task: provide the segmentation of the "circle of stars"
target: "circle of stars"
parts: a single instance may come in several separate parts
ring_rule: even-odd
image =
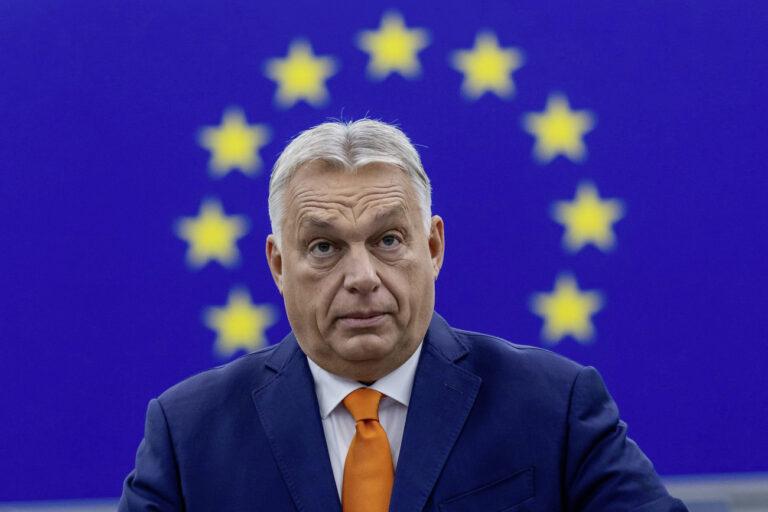
[[[451,67],[463,75],[459,93],[467,102],[476,102],[488,94],[507,102],[514,97],[517,87],[513,74],[525,65],[525,54],[520,48],[502,45],[494,31],[484,30],[476,33],[473,47],[453,50],[447,57]],[[290,109],[302,102],[315,109],[328,105],[331,93],[325,83],[340,70],[340,59],[332,55],[317,55],[308,39],[295,38],[289,42],[286,56],[264,59],[263,75],[275,83],[274,104],[280,110]],[[531,154],[535,163],[544,167],[561,156],[575,164],[583,164],[588,156],[584,137],[596,127],[595,115],[588,109],[573,110],[565,93],[551,92],[542,111],[523,113],[519,127],[534,138]],[[371,81],[381,82],[394,73],[407,80],[417,80],[424,73],[418,54],[430,46],[432,36],[426,28],[408,26],[402,14],[396,11],[382,13],[378,28],[358,31],[355,39],[357,47],[368,55],[366,74]],[[219,179],[236,170],[250,178],[261,176],[263,162],[259,152],[271,141],[271,129],[264,123],[249,123],[242,108],[230,107],[223,110],[220,125],[200,127],[197,137],[198,145],[210,153],[208,170],[212,178]],[[249,232],[249,220],[243,215],[227,215],[219,198],[202,200],[197,217],[180,217],[175,224],[175,234],[187,243],[186,262],[190,269],[199,270],[214,262],[227,269],[235,268],[241,256],[236,243]],[[612,225],[623,217],[625,209],[622,200],[601,198],[594,183],[583,181],[577,185],[573,200],[553,201],[550,210],[551,219],[563,226],[562,248],[572,255],[589,245],[608,253],[617,245]],[[569,336],[580,342],[592,341],[595,333],[592,317],[606,303],[601,291],[580,289],[573,274],[560,271],[551,292],[537,292],[530,296],[530,310],[543,319],[541,338],[548,343],[556,343]],[[204,310],[203,324],[216,332],[215,351],[219,357],[228,357],[240,350],[252,350],[269,343],[264,332],[277,321],[276,308],[270,304],[254,304],[249,291],[242,287],[232,287],[225,306],[210,306]]]

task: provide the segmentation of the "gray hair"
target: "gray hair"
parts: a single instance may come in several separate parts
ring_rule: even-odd
[[[283,199],[285,189],[295,171],[304,164],[315,161],[321,161],[335,168],[354,173],[358,168],[371,163],[385,163],[395,165],[407,174],[411,179],[416,192],[426,232],[429,233],[431,220],[431,189],[430,182],[424,170],[418,153],[406,135],[395,126],[371,119],[361,119],[353,122],[326,122],[302,132],[287,145],[275,163],[270,178],[268,203],[272,232],[279,247],[283,217],[285,210]]]

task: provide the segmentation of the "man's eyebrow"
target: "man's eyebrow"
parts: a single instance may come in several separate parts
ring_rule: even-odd
[[[390,220],[390,219],[403,216],[407,217],[407,211],[404,205],[399,204],[395,206],[387,209],[381,209],[376,212],[374,216],[374,221],[379,222]]]
[[[318,217],[312,216],[306,216],[301,219],[300,223],[300,227],[312,228],[319,229],[329,229],[335,225],[331,222]]]

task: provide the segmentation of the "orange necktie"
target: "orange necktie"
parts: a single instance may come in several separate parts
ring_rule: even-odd
[[[394,469],[387,436],[378,419],[378,406],[383,395],[379,392],[369,388],[359,388],[345,397],[343,402],[356,421],[356,432],[350,445],[344,468],[342,491],[342,502],[343,512],[387,512],[394,480]]]

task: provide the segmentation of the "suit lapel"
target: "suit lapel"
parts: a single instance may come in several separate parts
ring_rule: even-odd
[[[401,450],[396,471],[390,510],[405,511],[421,511],[430,495],[474,403],[481,381],[479,377],[455,365],[455,361],[466,355],[467,349],[455,336],[445,321],[435,313],[426,336],[415,378],[407,415]]]
[[[291,334],[284,339],[265,364],[275,372],[274,377],[260,388],[253,391],[252,395],[260,420],[270,444],[275,459],[297,509],[302,511],[317,510],[342,512],[331,467],[312,378],[305,356],[299,349],[295,337]]]

